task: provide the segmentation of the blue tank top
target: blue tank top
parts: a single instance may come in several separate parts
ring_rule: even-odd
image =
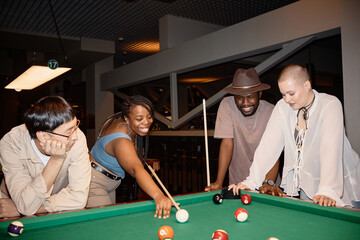
[[[91,153],[94,158],[99,164],[115,173],[123,179],[124,179],[125,175],[125,171],[122,168],[118,162],[116,158],[106,153],[105,148],[108,143],[118,138],[125,138],[130,140],[131,142],[131,138],[126,134],[122,133],[113,133],[100,138],[99,138],[93,147],[91,151]]]

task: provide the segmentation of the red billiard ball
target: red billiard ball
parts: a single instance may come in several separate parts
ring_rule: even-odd
[[[221,204],[223,201],[223,196],[220,194],[215,194],[213,197],[213,202],[216,204]]]
[[[248,194],[244,194],[241,196],[241,200],[243,204],[247,205],[251,203],[252,199],[250,195]]]
[[[160,240],[171,239],[175,238],[174,237],[174,232],[172,228],[169,226],[165,225],[161,227],[160,228],[158,231],[158,236]]]
[[[22,234],[24,227],[23,229],[23,224],[19,221],[13,221],[8,227],[8,234],[13,237],[14,237],[18,236]]]
[[[246,210],[242,208],[240,208],[236,210],[235,213],[235,217],[237,221],[242,222],[246,221],[248,217],[248,214]]]
[[[212,238],[212,240],[227,240],[229,239],[228,237],[228,233],[227,235],[226,231],[222,230],[218,229],[220,230],[217,230],[213,233]]]

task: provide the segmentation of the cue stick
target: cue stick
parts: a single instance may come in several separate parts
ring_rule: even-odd
[[[168,197],[172,202],[178,211],[179,209],[180,211],[180,207],[178,205],[167,190],[160,180],[155,172],[150,165],[148,165],[145,161],[145,163],[153,175],[161,186],[165,192]]]
[[[206,162],[207,181],[207,186],[210,186],[210,175],[209,164],[208,147],[207,127],[206,112],[206,103],[204,98],[203,100],[203,106],[204,124],[204,128],[205,144]]]

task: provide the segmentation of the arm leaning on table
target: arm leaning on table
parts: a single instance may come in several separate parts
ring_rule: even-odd
[[[44,179],[39,168],[33,169],[38,172],[35,176],[31,176],[28,169],[25,167],[28,161],[31,161],[31,157],[27,158],[26,156],[27,152],[20,149],[25,149],[26,143],[30,141],[30,136],[26,132],[25,124],[14,129],[3,137],[0,143],[0,158],[3,168],[6,186],[5,188],[3,183],[2,187],[9,190],[7,197],[3,191],[3,197],[11,198],[20,213],[24,215],[30,215],[35,214],[42,205],[43,202],[49,195]],[[32,148],[30,144],[27,144],[28,149]],[[35,158],[35,153],[33,155]]]
[[[278,160],[275,164],[270,170],[265,177],[265,179],[259,189],[260,194],[266,194],[275,196],[286,197],[287,195],[277,186],[275,184],[276,179],[278,175],[280,160]],[[228,190],[229,190],[233,189],[233,193],[236,195],[240,194],[238,190],[251,190],[251,189],[242,183],[237,183],[239,184],[233,184],[229,185]],[[270,180],[275,183],[273,184],[275,185],[269,185],[269,180]]]
[[[319,175],[319,181],[312,181],[319,184],[313,189],[313,202],[323,206],[325,199],[330,197],[333,200],[331,206],[335,206],[337,204],[344,205],[343,201],[340,198],[344,193],[344,133],[343,114],[341,102],[337,99],[329,95],[325,96],[331,100],[324,106],[323,114],[319,118],[319,122],[321,122],[315,132],[318,136],[313,136],[314,139],[319,139],[318,143],[310,146],[312,152],[318,151],[318,161],[312,161],[312,169],[319,169],[319,173],[313,170],[311,172],[314,176]],[[316,159],[316,153],[312,156]]]
[[[3,198],[0,190],[0,218],[9,217],[16,217],[20,216],[20,214],[17,209],[14,203],[11,199],[7,198]]]
[[[67,158],[63,165],[68,164],[68,168],[63,168],[59,173],[58,177],[68,177],[68,185],[62,184],[56,184],[57,181],[62,181],[67,182],[65,179],[57,179],[55,182],[53,192],[57,193],[47,198],[43,205],[48,212],[77,209],[84,208],[86,204],[88,196],[90,180],[91,176],[91,170],[87,145],[86,138],[83,132],[79,129],[77,129],[78,139],[75,143],[71,150],[67,154]]]
[[[218,190],[222,188],[223,182],[225,178],[226,174],[227,171],[231,161],[234,145],[234,139],[232,138],[223,138],[220,145],[219,154],[219,161],[218,168],[217,177],[216,181],[205,188],[205,191],[209,191]]]
[[[280,160],[278,160],[275,164],[273,168],[268,172],[262,185],[259,189],[259,192],[262,194],[266,194],[275,196],[286,197],[286,195],[279,187],[275,185],[276,179],[278,175],[280,163]],[[273,181],[274,185],[269,185],[269,180]]]

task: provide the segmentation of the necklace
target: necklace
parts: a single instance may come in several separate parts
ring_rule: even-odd
[[[299,125],[299,115],[302,110],[303,114],[303,119],[305,122],[305,129],[307,129],[307,121],[309,117],[309,113],[308,113],[310,108],[311,108],[313,104],[315,99],[315,94],[312,100],[307,106],[300,108],[297,114],[297,118],[298,120],[297,125]]]
[[[253,116],[245,117],[244,118],[244,124],[241,125],[243,125],[245,129],[248,134],[252,134],[254,131],[257,125],[257,123],[258,115],[256,111],[255,114]]]

